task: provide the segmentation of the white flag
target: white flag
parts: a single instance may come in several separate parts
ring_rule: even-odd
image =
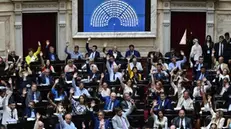
[[[185,31],[183,35],[179,44],[182,45],[186,45],[186,41],[187,29],[185,29]]]

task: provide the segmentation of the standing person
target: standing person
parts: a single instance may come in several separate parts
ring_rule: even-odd
[[[212,38],[209,34],[208,36],[207,34],[205,44],[204,45],[202,49],[203,49],[204,62],[208,68],[209,70],[211,68],[212,60],[211,56],[212,58],[212,49],[214,48],[214,44],[212,40]]]
[[[197,62],[200,56],[202,56],[202,48],[200,44],[199,43],[198,39],[195,38],[193,41],[194,44],[191,49],[190,55],[191,61],[190,59],[191,63],[191,66],[194,66],[195,62]]]
[[[226,44],[224,42],[224,36],[220,35],[222,36],[219,36],[219,42],[215,43],[214,48],[214,56],[216,59],[217,61],[220,56],[224,57],[222,56],[224,56],[224,52]]]

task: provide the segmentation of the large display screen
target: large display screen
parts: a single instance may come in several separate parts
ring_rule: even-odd
[[[83,16],[84,20],[83,21],[83,32],[136,32],[141,31],[139,32],[145,31],[145,0],[83,0],[84,6]]]

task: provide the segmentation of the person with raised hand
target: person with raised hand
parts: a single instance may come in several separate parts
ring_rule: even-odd
[[[51,61],[59,61],[58,55],[55,53],[55,48],[52,46],[50,46],[50,41],[48,40],[46,40],[46,59],[50,60]]]
[[[83,59],[83,55],[80,51],[79,53],[79,46],[77,45],[74,46],[74,50],[71,52],[72,51],[68,51],[69,44],[67,41],[65,49],[65,53],[70,56],[71,59],[76,60]]]
[[[89,37],[86,43],[86,49],[88,53],[89,58],[91,59],[95,59],[100,57],[100,54],[97,50],[97,46],[95,45],[92,46],[92,49],[89,48],[89,43],[91,39],[90,37]]]
[[[31,64],[29,63],[38,61],[38,56],[41,50],[41,44],[39,40],[38,43],[38,48],[36,52],[35,53],[31,47],[29,50],[28,57],[27,55],[25,59],[27,63],[27,64]]]

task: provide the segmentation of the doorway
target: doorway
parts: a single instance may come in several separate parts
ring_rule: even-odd
[[[204,12],[172,12],[171,15],[171,48],[175,48],[176,52],[177,51],[183,50],[187,56],[189,55],[191,48],[193,39],[196,38],[199,40],[200,45],[203,45],[205,41],[206,33],[206,13]],[[179,44],[184,33],[187,28],[187,44],[185,45],[179,45]]]
[[[46,40],[49,40],[52,47],[53,45],[55,49],[56,47],[56,36],[57,18],[57,13],[25,13],[24,12],[22,22],[23,20],[23,55],[26,56],[28,55],[28,49],[31,48],[35,51],[37,50],[38,45],[38,41],[40,41],[42,45],[42,51],[45,52]]]

